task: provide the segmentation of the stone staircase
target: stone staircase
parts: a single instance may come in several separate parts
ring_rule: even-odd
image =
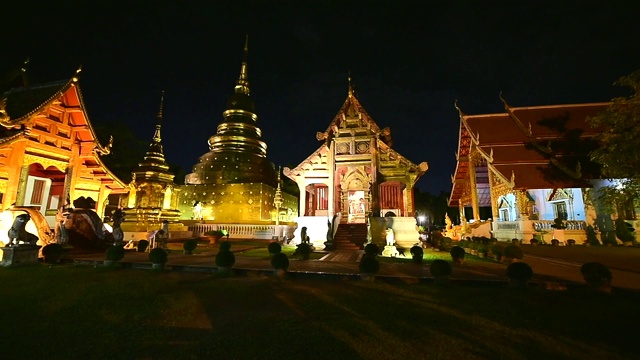
[[[367,234],[367,224],[339,224],[338,229],[334,237],[334,246],[336,250],[361,250],[366,242]]]

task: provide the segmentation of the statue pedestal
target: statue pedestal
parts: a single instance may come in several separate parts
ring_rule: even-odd
[[[0,248],[2,251],[2,259],[0,262],[0,266],[7,267],[12,267],[26,265],[32,265],[39,264],[38,254],[41,246],[35,245],[25,245],[21,244],[16,246],[10,247],[4,247]]]
[[[396,257],[400,254],[399,253],[395,246],[391,245],[386,245],[382,253],[382,256],[389,257]]]

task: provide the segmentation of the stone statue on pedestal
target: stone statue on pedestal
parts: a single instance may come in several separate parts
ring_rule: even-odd
[[[27,223],[31,218],[29,214],[19,214],[15,219],[13,224],[8,232],[9,243],[8,241],[7,247],[18,246],[20,242],[30,245],[35,245],[39,239],[37,235],[27,232],[25,228]]]

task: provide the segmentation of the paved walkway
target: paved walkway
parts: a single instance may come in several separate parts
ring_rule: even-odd
[[[290,259],[289,274],[293,277],[311,276],[344,279],[358,279],[358,263],[364,251],[333,251],[318,260],[306,260]],[[580,273],[581,263],[526,253],[523,261],[529,264],[534,270],[532,283],[549,288],[560,288],[568,286],[584,286],[584,281]],[[451,280],[460,283],[502,286],[506,284],[506,263],[483,261],[466,262],[462,265],[454,265]],[[376,277],[384,280],[410,282],[432,282],[428,264],[394,263],[382,261],[380,270]],[[166,268],[172,270],[210,272],[214,273],[218,270],[214,262],[215,251],[191,255],[170,254]],[[253,274],[272,275],[273,270],[268,259],[237,255],[233,271],[239,274]],[[625,289],[640,290],[640,272],[611,268],[613,276],[613,286]],[[138,268],[151,268],[147,253],[128,251],[121,262],[122,266]],[[104,259],[104,254],[88,254],[75,256],[74,260],[76,264],[101,265]]]
[[[610,267],[613,277],[613,286],[625,289],[640,290],[640,249],[601,248],[596,251],[587,249],[573,248],[533,247],[524,245],[525,256],[523,260],[533,268],[534,273],[533,282],[546,287],[585,285],[579,268],[583,263],[596,260]],[[358,264],[364,251],[332,251],[318,260],[306,260],[290,259],[289,273],[293,276],[319,276],[339,278],[358,278]],[[462,282],[506,283],[506,264],[488,260],[468,262],[462,265],[453,265],[452,280]],[[413,282],[429,282],[433,280],[429,272],[429,266],[426,262],[422,264],[400,263],[381,261],[378,277],[386,280]],[[168,269],[188,271],[216,272],[215,259],[216,249],[211,251],[193,255],[170,253],[167,265]],[[238,255],[244,249],[240,246],[236,246],[236,261],[232,270],[237,273],[247,273],[272,274],[273,270],[269,259]],[[151,264],[148,259],[148,253],[140,253],[133,251],[127,251],[122,262],[122,266],[141,268],[150,268]],[[104,253],[73,256],[76,264],[101,265],[104,259]]]

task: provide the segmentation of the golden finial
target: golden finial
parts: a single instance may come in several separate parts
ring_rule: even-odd
[[[27,66],[30,60],[30,59],[28,56],[27,58],[23,63],[23,65],[21,69],[21,72],[25,73],[27,69]]]
[[[248,33],[246,36],[245,43],[243,51],[243,56],[239,78],[236,83],[235,92],[244,94],[248,95],[250,94],[248,77],[247,72],[248,45]]]
[[[74,82],[78,82],[80,73],[81,73],[82,69],[82,65],[81,64],[75,72],[75,74],[72,78],[73,83]]]
[[[348,96],[351,97],[353,96],[353,87],[352,82],[351,73],[349,70],[348,77]]]
[[[164,89],[161,93],[160,105],[158,115],[157,114],[158,123],[160,124],[162,120],[163,116],[163,111],[164,93]]]

